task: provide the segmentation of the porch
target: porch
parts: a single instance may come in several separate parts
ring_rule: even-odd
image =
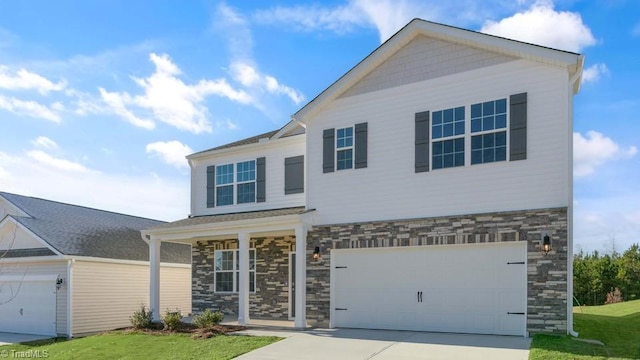
[[[155,320],[160,320],[163,309],[159,309],[160,279],[159,269],[161,245],[165,242],[185,243],[192,245],[192,306],[194,316],[207,309],[225,313],[225,322],[234,322],[240,325],[260,325],[275,323],[285,327],[289,325],[300,329],[306,327],[306,286],[295,286],[306,283],[307,233],[309,227],[304,207],[233,214],[215,215],[189,218],[142,231],[144,239],[149,242],[150,260],[150,306]]]

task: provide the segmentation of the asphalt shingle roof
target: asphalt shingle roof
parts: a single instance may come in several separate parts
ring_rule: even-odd
[[[258,211],[235,213],[214,215],[200,216],[188,218],[168,223],[163,223],[152,228],[149,230],[163,229],[178,228],[188,226],[207,224],[213,224],[234,221],[257,219],[262,218],[292,215],[299,215],[309,211],[302,207],[294,207],[292,208],[286,208]]]
[[[47,200],[1,192],[2,196],[31,217],[10,216],[45,241],[52,247],[64,255],[69,255],[145,261],[149,261],[149,252],[147,243],[142,240],[140,231],[165,223],[155,220]],[[166,262],[190,264],[191,260],[189,245],[169,243],[163,243],[161,247],[161,261]]]
[[[281,129],[277,129],[272,131],[254,136],[230,143],[209,149],[197,152],[191,155],[203,153],[211,151],[218,150],[235,147],[249,144],[258,143],[260,139],[265,138],[270,138],[277,133]]]

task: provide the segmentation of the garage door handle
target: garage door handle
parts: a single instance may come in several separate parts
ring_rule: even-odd
[[[525,315],[525,313],[523,312],[507,312],[507,314],[512,315]]]
[[[346,308],[335,308],[336,311],[345,311],[348,309]]]
[[[521,262],[507,262],[508,265],[517,264],[525,264],[525,262],[523,261],[519,261]]]
[[[418,302],[422,302],[423,300],[423,296],[422,298],[423,294],[422,291],[418,291],[420,292],[417,292],[417,300]]]

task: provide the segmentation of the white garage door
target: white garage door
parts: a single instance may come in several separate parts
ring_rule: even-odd
[[[526,302],[526,244],[522,241],[507,243],[385,248],[332,250],[331,288],[332,308],[332,325],[336,327],[407,330],[513,335],[525,336]]]
[[[56,294],[55,277],[47,276],[32,276],[30,277],[9,277],[0,278],[0,332],[21,333],[56,336]]]

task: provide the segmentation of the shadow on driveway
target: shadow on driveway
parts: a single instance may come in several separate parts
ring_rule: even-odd
[[[255,335],[282,336],[286,339],[243,355],[238,359],[253,360],[300,359],[369,359],[380,360],[405,359],[528,359],[530,343],[530,339],[521,337],[488,335],[458,334],[379,330],[349,329],[315,329],[304,331],[288,331],[248,330],[246,334]]]
[[[51,336],[38,335],[22,334],[8,333],[0,332],[0,346],[28,342],[40,340],[51,339]]]

